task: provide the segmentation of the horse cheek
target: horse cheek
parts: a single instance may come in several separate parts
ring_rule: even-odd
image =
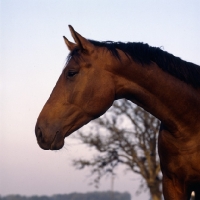
[[[94,97],[90,104],[89,109],[92,114],[96,118],[102,115],[112,106],[114,99],[115,94],[114,91],[113,87],[111,87],[111,85],[104,86],[106,85],[102,84],[104,89],[102,91],[102,88],[96,89],[93,95]]]

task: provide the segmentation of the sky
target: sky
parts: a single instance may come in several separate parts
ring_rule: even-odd
[[[199,38],[200,32],[200,1],[175,0],[148,0],[139,1],[131,0],[101,0],[97,1],[91,0],[10,0],[0,0],[0,195],[16,194],[27,195],[44,195],[61,194],[73,192],[84,192],[97,190],[89,184],[89,170],[76,171],[72,165],[72,159],[83,157],[89,157],[94,153],[72,137],[77,133],[65,139],[65,147],[59,151],[43,151],[37,144],[34,132],[34,128],[38,115],[49,96],[64,66],[68,52],[63,40],[63,35],[72,40],[68,27],[69,23],[82,35],[87,38],[103,41],[107,40],[120,41],[143,42],[153,46],[159,47],[187,61],[200,65],[200,42]],[[114,189],[121,192],[126,191],[130,192],[134,200],[141,200],[148,199],[148,192],[136,197],[135,193],[139,185],[139,178],[131,173],[124,174],[123,169],[119,168],[119,175],[115,178]],[[109,178],[102,180],[99,191],[111,190],[111,182]]]

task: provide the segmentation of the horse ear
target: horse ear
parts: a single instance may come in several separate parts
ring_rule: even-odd
[[[77,45],[76,44],[71,42],[64,36],[63,36],[65,43],[70,51],[71,51],[77,47]]]
[[[94,49],[94,45],[85,38],[83,37],[78,33],[77,33],[71,25],[69,25],[69,28],[72,36],[77,45],[82,49],[89,51],[89,52],[93,50]]]

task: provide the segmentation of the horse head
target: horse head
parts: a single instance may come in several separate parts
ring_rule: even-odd
[[[62,148],[64,144],[64,138],[93,119],[94,119],[105,113],[107,109],[111,106],[115,98],[115,90],[113,77],[109,70],[110,62],[116,62],[116,59],[110,60],[110,53],[104,47],[97,47],[74,30],[72,26],[69,26],[73,38],[75,43],[70,42],[65,36],[64,40],[70,52],[66,65],[59,78],[49,98],[43,108],[37,120],[35,131],[38,143],[41,148],[48,150],[48,149],[55,150]]]

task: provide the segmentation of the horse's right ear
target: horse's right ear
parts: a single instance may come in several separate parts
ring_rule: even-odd
[[[69,25],[69,28],[73,38],[79,48],[83,49],[89,52],[93,51],[94,47],[94,45],[89,41],[85,38],[75,31],[71,25]]]

